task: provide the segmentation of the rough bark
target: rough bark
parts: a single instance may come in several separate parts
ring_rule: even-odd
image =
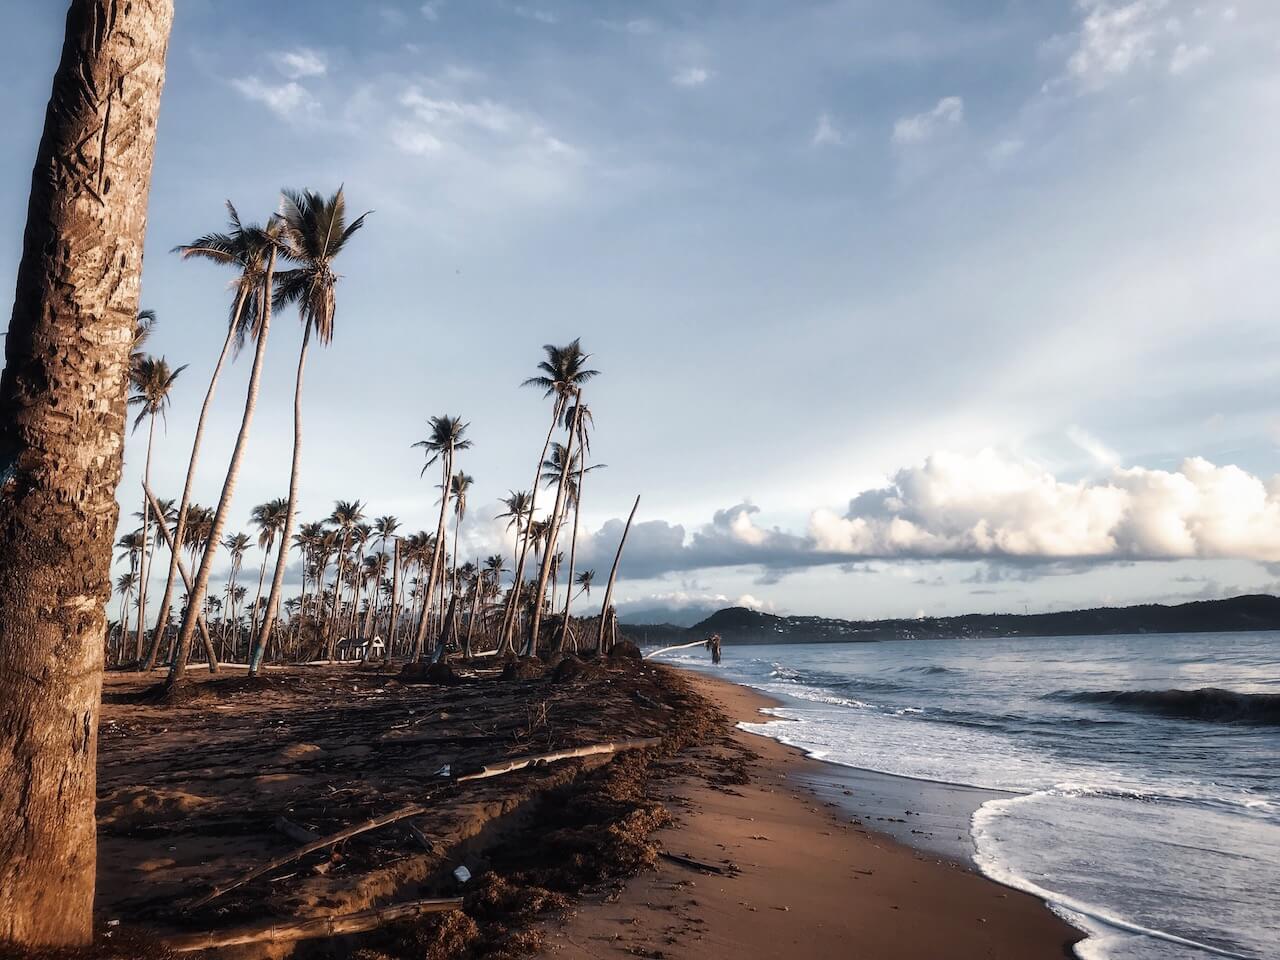
[[[203,609],[214,560],[225,528],[238,479],[256,406],[271,319],[271,297],[264,295],[254,357],[247,388],[243,415],[212,524],[209,540],[196,573],[188,602],[188,606],[177,640],[177,650],[169,674],[169,683],[180,683],[185,673],[187,654],[195,631],[196,611]],[[273,249],[269,256],[264,285],[265,291],[271,291],[277,252]]]
[[[286,519],[266,609],[250,661],[250,675],[257,675],[268,643],[281,601],[283,582],[291,540],[295,526],[302,440],[302,397],[306,357],[311,331],[309,323],[305,328],[297,367],[294,403],[294,440]]]
[[[96,859],[94,810],[96,739],[112,549],[119,509],[114,495],[122,470],[127,370],[139,295],[147,201],[172,8],[172,0],[73,0],[36,160],[0,392],[0,939],[30,946],[80,945],[90,940]]]

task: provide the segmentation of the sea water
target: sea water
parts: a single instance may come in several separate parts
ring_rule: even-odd
[[[1280,959],[1280,633],[1233,633],[749,646],[726,645],[720,675],[776,695],[785,705],[770,712],[780,719],[743,726],[799,747],[824,760],[896,775],[997,789],[1010,794],[984,803],[971,818],[976,867],[994,879],[1037,895],[1091,936],[1076,948],[1085,960],[1190,960],[1212,956]],[[662,657],[694,666],[710,666],[699,648]]]

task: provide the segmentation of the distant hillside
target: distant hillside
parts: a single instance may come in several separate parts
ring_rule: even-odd
[[[1267,595],[1253,595],[1213,601],[1201,601],[1175,605],[1144,605],[1028,615],[996,614],[973,614],[951,617],[858,621],[798,616],[782,617],[738,607],[722,609],[684,631],[674,627],[626,625],[626,633],[633,637],[646,636],[641,642],[677,642],[718,632],[727,643],[852,642],[929,638],[944,639],[1160,633],[1184,633],[1280,630],[1280,598]]]

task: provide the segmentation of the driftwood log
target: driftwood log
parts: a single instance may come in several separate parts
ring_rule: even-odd
[[[183,953],[248,944],[268,942],[288,942],[356,933],[371,930],[390,922],[431,913],[452,911],[461,908],[464,899],[456,897],[418,900],[350,913],[283,922],[261,922],[223,930],[173,936],[163,942],[172,952]]]
[[[215,886],[210,891],[187,906],[188,911],[196,910],[232,890],[261,876],[311,853],[318,851],[355,836],[429,811],[427,803],[414,803],[345,828],[337,832],[308,842],[290,852],[249,870],[226,882]],[[661,743],[661,738],[638,738],[580,747],[517,758],[485,765],[476,770],[455,776],[451,782],[457,783],[490,778],[529,767],[575,758],[614,753],[655,746]]]

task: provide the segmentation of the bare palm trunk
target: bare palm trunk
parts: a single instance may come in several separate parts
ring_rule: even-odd
[[[217,383],[229,352],[245,301],[245,292],[239,293],[227,334],[208,386],[198,419],[186,476],[173,535],[176,543],[182,544],[186,529],[186,523],[196,469],[208,414],[215,392]],[[164,627],[167,622],[177,575],[177,554],[171,552],[165,590],[162,596],[155,631],[144,669],[149,670],[154,667],[157,659]]]
[[[306,356],[311,329],[308,323],[304,329],[304,334],[297,367],[294,403],[294,441],[287,511],[282,540],[262,625],[256,638],[250,669],[250,675],[256,675],[260,668],[261,658],[269,640],[275,618],[280,605],[289,546],[293,533],[296,515],[302,441],[301,405]]]
[[[625,542],[641,498],[638,495],[624,528],[611,570],[603,602],[597,639],[597,650],[602,653],[606,651],[604,640],[608,624],[614,586]]]
[[[576,544],[578,538],[580,507],[582,497],[586,463],[585,449],[580,444],[579,465],[574,504],[574,517],[572,529],[566,594],[561,631],[557,646],[558,650],[563,651],[568,637],[576,558]]]
[[[574,441],[578,426],[580,405],[575,407],[572,421],[569,427],[555,502],[551,516],[547,542],[544,552],[534,599],[534,605],[527,654],[536,655],[543,609],[543,603],[556,551],[556,546],[567,489],[568,474],[572,459]]]
[[[325,625],[325,632],[327,636],[327,654],[330,661],[334,658],[335,638],[334,634],[343,587],[343,578],[344,560],[347,548],[348,536],[345,530],[337,557],[337,567],[334,584],[334,592],[329,616]]]
[[[263,304],[253,363],[250,374],[242,420],[214,517],[208,542],[201,560],[189,598],[187,614],[184,618],[177,640],[177,649],[167,682],[174,684],[181,681],[185,673],[187,654],[195,628],[195,612],[201,608],[207,595],[208,584],[217,550],[227,521],[256,407],[271,318],[271,289],[277,254],[274,246],[269,256],[263,284]]]
[[[149,488],[144,483],[144,495],[152,507],[157,513],[157,529],[160,533],[162,538],[170,550],[179,553],[174,546],[175,542],[163,516],[159,514],[159,506]],[[217,660],[214,654],[212,641],[208,628],[206,618],[201,614],[198,628],[202,642],[210,661],[211,672],[216,672]],[[186,566],[179,557],[178,564],[181,578],[185,587],[190,591],[192,582]]]
[[[563,408],[563,401],[558,396],[553,408],[551,424],[547,433],[539,460],[530,497],[530,502],[524,535],[520,547],[508,609],[503,625],[501,647],[514,650],[513,635],[523,583],[523,571],[529,544],[529,535],[536,505],[537,492],[542,470],[542,464],[546,458],[554,432]]]
[[[171,0],[135,0],[129,5],[101,0],[72,0],[35,164],[0,393],[0,747],[0,897],[0,940],[27,947],[79,946],[90,943],[96,865],[94,816],[97,726],[112,551],[119,510],[114,494],[122,471],[127,374],[136,315],[156,127],[173,6]]]
[[[388,626],[388,639],[386,644],[387,658],[390,659],[394,653],[398,624],[400,565],[400,541],[398,537],[393,542],[393,562],[390,610],[390,618]]]
[[[269,554],[273,544],[269,541],[264,547],[262,560],[260,566],[260,575],[251,612],[251,618],[248,635],[250,639],[256,634],[262,590],[265,579],[265,571]]]
[[[451,483],[453,456],[452,447],[443,456],[443,491],[436,538],[433,549],[431,569],[425,595],[425,603],[414,644],[411,660],[415,663],[421,656],[428,626],[429,615],[442,563],[443,546],[446,541],[446,520],[449,501],[448,491]]]
[[[143,519],[140,564],[139,612],[136,630],[136,661],[142,661],[145,641],[145,623],[147,588],[147,581],[149,576],[148,551],[150,504],[144,500]],[[155,416],[153,411],[149,419],[148,441],[144,469],[144,482],[149,485],[154,433]]]

